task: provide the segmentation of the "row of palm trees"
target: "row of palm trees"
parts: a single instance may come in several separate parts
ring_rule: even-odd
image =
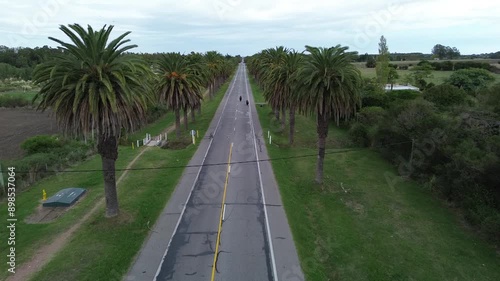
[[[351,63],[354,59],[352,53],[346,52],[348,48],[338,45],[328,48],[305,46],[305,52],[300,53],[282,46],[264,50],[246,59],[249,71],[262,89],[265,99],[275,113],[276,119],[280,120],[282,131],[286,127],[286,111],[289,111],[289,143],[293,145],[295,129],[295,116],[296,112],[307,115],[315,115],[317,122],[318,146],[318,156],[316,174],[316,182],[323,183],[323,166],[326,140],[330,120],[335,121],[338,125],[341,119],[347,119],[354,114],[361,105],[360,92],[362,79],[359,70]]]
[[[145,122],[145,117],[148,106],[157,103],[164,103],[175,112],[177,137],[181,135],[180,112],[184,111],[184,119],[186,130],[188,120],[187,115],[190,110],[194,119],[196,109],[200,112],[204,88],[208,89],[211,97],[236,67],[238,60],[225,57],[215,51],[204,54],[194,53],[185,56],[178,53],[168,53],[157,56],[153,62],[149,62],[140,55],[130,54],[128,51],[138,46],[126,44],[131,41],[125,38],[130,32],[125,33],[112,40],[109,38],[114,26],[105,26],[96,31],[89,25],[86,29],[77,24],[59,27],[61,31],[70,39],[70,43],[51,37],[48,38],[60,44],[62,52],[36,67],[33,76],[33,81],[41,87],[34,100],[39,100],[38,110],[50,109],[54,113],[63,132],[68,135],[88,135],[94,132],[97,136],[97,150],[102,159],[106,205],[106,217],[113,217],[120,214],[116,189],[115,164],[118,154],[118,141],[122,134],[138,130]]]

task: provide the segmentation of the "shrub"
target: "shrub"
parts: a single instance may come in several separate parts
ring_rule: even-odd
[[[387,92],[387,96],[389,97],[390,101],[399,100],[413,100],[422,95],[421,94],[419,91],[411,90],[393,90],[395,91],[391,91]]]
[[[500,242],[500,214],[497,210],[493,209],[492,209],[490,214],[485,216],[481,223],[481,231],[488,237],[494,241],[492,242]]]
[[[30,102],[22,97],[17,95],[9,95],[3,94],[1,95],[0,96],[0,107],[14,108],[19,107],[24,107],[30,105]]]
[[[21,144],[21,148],[26,151],[29,155],[31,154],[48,152],[50,149],[61,147],[61,142],[55,136],[43,135],[39,135],[27,139]]]
[[[375,68],[376,66],[376,60],[372,57],[374,56],[369,56],[365,65],[366,65],[367,68]]]
[[[366,126],[360,123],[354,123],[350,128],[348,132],[348,136],[350,141],[354,144],[363,147],[369,146],[370,142],[368,135],[368,131]]]
[[[475,68],[471,69],[463,69],[455,71],[447,80],[446,82],[459,88],[463,89],[469,93],[474,94],[483,89],[486,89],[490,83],[492,83],[496,78],[486,70]]]
[[[444,84],[440,84],[442,85],[435,86],[425,90],[423,93],[423,98],[435,104],[438,108],[443,109],[451,106],[460,105],[464,104],[468,95],[463,90],[456,87],[452,85]]]
[[[477,97],[482,107],[491,111],[497,114],[498,115],[500,115],[500,83],[497,83],[491,87],[480,91]]]
[[[373,126],[379,124],[379,123],[386,118],[387,114],[386,110],[385,110],[381,107],[375,106],[372,106],[368,107],[364,107],[359,111],[358,116],[358,121],[364,125],[369,126]]]
[[[157,120],[168,112],[168,108],[164,105],[160,105],[159,104],[155,105],[149,106],[146,114],[146,121],[149,123],[155,122]]]

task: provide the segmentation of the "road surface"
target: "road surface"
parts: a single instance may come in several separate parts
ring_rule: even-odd
[[[213,280],[259,280],[304,280],[272,170],[269,162],[260,162],[255,160],[268,158],[247,77],[245,63],[240,63],[237,71],[213,120],[190,165],[205,164],[201,167],[190,167],[186,169],[181,180],[149,237],[124,280],[130,281],[139,280]],[[218,232],[220,243],[217,249]]]

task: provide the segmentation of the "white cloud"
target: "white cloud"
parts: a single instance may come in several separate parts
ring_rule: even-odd
[[[129,0],[25,0],[21,2],[0,1],[0,5],[8,8],[0,10],[0,44],[15,46],[19,45],[30,46],[52,44],[48,36],[61,37],[58,25],[71,23],[90,24],[96,28],[106,24],[114,24],[116,32],[132,31],[131,39],[145,51],[163,51],[173,46],[183,53],[206,46],[212,48],[219,45],[221,49],[232,48],[235,52],[243,50],[247,54],[260,51],[251,46],[260,46],[264,43],[301,46],[312,43],[326,46],[340,43],[349,45],[355,50],[376,52],[379,36],[385,34],[392,51],[418,51],[427,52],[435,43],[449,41],[459,48],[472,52],[495,51],[482,49],[474,37],[489,47],[499,45],[498,16],[500,12],[500,2],[488,0],[465,1],[437,0],[396,1],[386,0],[373,1],[363,0],[354,1],[298,0],[256,0],[252,1],[234,0],[196,0],[176,1],[154,0],[135,1]],[[401,38],[411,38],[413,50],[398,50],[398,46],[406,49],[409,43],[399,44]],[[469,39],[456,42],[453,36]]]

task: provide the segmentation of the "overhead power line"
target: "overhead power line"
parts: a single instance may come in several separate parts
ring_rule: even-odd
[[[174,169],[195,168],[204,167],[219,166],[228,165],[228,162],[219,162],[217,163],[194,164],[192,165],[175,165],[169,166],[149,167],[127,168],[118,168],[114,170],[118,172],[121,171],[134,171],[157,170]],[[263,162],[287,160],[312,157],[316,157],[319,155],[316,153],[312,154],[308,154],[283,157],[271,158],[255,160],[235,161],[230,162],[232,165],[237,164],[247,164],[252,163]],[[105,170],[99,169],[83,169],[81,170],[67,170],[53,171],[49,170],[45,171],[36,171],[39,173],[48,173],[52,172],[63,173],[76,173],[101,172]],[[325,152],[325,155],[336,154],[363,150],[367,150],[367,148],[353,148],[349,149],[345,149]],[[390,144],[386,144],[386,146],[408,143],[411,143],[411,141],[407,141],[403,142],[394,143]],[[16,170],[15,172],[19,174],[31,173],[28,171],[22,171]]]

